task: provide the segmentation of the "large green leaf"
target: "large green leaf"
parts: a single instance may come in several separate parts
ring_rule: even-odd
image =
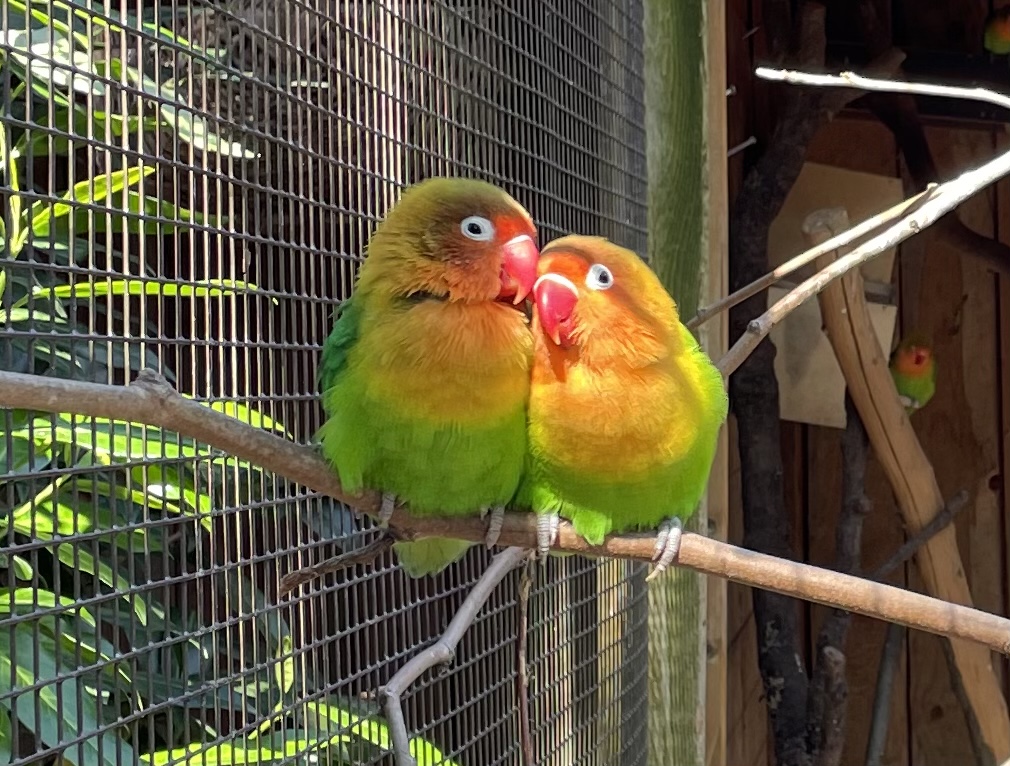
[[[132,167],[103,174],[76,183],[73,188],[61,197],[61,201],[56,203],[41,201],[36,202],[32,205],[30,215],[32,232],[35,238],[48,240],[52,222],[70,214],[82,204],[97,204],[111,197],[125,188],[134,186],[157,169],[152,164],[141,167]],[[109,209],[115,211],[115,207]]]
[[[131,606],[141,623],[147,623],[147,606],[142,595],[130,593],[132,585],[129,580],[119,574],[109,565],[98,560],[81,545],[73,545],[69,543],[55,545],[58,559],[67,567],[90,574],[115,591],[119,592],[122,596]]]
[[[135,761],[132,746],[112,731],[103,734],[101,744],[97,735],[101,727],[95,708],[82,685],[81,676],[66,678],[57,684],[57,680],[74,668],[59,666],[53,641],[26,623],[21,623],[8,630],[0,630],[0,692],[18,695],[0,697],[0,705],[15,715],[28,730],[36,732],[45,746],[58,748],[62,743],[84,737],[82,744],[68,747],[61,754],[64,760],[76,766],[118,765]],[[39,684],[38,688],[31,692],[25,691]],[[88,701],[82,705],[77,702],[82,698]]]
[[[61,285],[54,287],[38,287],[33,290],[35,298],[59,298],[64,299],[72,297],[89,299],[109,295],[135,295],[192,298],[215,298],[259,290],[255,284],[234,280],[202,280],[189,283],[164,282],[136,279],[107,279],[102,281],[82,282],[71,285]]]

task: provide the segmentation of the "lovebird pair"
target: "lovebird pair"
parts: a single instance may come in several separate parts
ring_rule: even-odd
[[[487,546],[497,541],[506,504],[539,513],[539,549],[545,555],[557,533],[559,516],[592,544],[600,544],[608,533],[660,528],[655,567],[660,572],[677,556],[683,520],[693,513],[703,493],[728,405],[721,375],[679,319],[676,305],[652,271],[633,253],[597,237],[565,236],[538,250],[536,229],[529,213],[503,190],[478,180],[433,178],[409,188],[372,235],[353,296],[344,302],[321,356],[320,382],[327,420],[317,437],[346,490],[376,489],[384,493],[380,521],[386,522],[398,503],[407,503],[414,515],[464,516],[490,513]],[[442,537],[394,544],[399,564],[413,578],[435,573],[461,558],[471,543]],[[524,302],[532,294],[533,322],[527,320]]]

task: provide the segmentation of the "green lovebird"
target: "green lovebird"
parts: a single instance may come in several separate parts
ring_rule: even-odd
[[[909,414],[925,406],[935,393],[936,369],[935,360],[932,349],[926,339],[920,335],[913,334],[903,338],[892,354],[889,365],[890,371],[900,398]]]
[[[492,515],[487,542],[490,548],[500,532],[504,505],[512,499],[522,474],[527,447],[526,418],[533,339],[523,304],[536,278],[537,232],[529,213],[507,193],[486,182],[457,178],[432,178],[408,188],[371,236],[353,295],[339,307],[339,316],[323,348],[320,364],[320,387],[327,420],[317,435],[324,455],[333,464],[345,490],[375,489],[383,493],[380,523],[386,523],[398,503],[407,503],[413,515]],[[401,566],[413,578],[435,573],[461,558],[471,543],[443,538],[426,538],[393,545]]]
[[[1010,5],[997,10],[987,21],[984,30],[984,48],[992,54],[1003,55],[1010,53]]]
[[[559,516],[570,520],[576,532],[596,546],[611,532],[660,529],[652,578],[667,567],[678,554],[683,521],[694,513],[706,487],[721,426],[727,415],[728,401],[721,374],[679,318],[676,305],[657,277],[636,254],[599,237],[566,236],[544,247],[534,288],[534,355],[529,410],[530,463],[517,500],[538,513],[539,552],[544,555],[556,536]]]

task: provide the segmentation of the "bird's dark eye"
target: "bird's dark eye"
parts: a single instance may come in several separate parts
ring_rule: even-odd
[[[469,216],[462,221],[460,225],[461,232],[468,238],[477,241],[489,241],[495,236],[495,228],[491,221],[486,218],[479,216]]]
[[[612,273],[607,267],[602,264],[594,264],[589,270],[586,277],[586,286],[592,290],[606,290],[611,288],[615,282]]]

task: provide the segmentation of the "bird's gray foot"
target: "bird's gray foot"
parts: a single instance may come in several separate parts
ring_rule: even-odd
[[[390,519],[397,505],[397,499],[395,494],[391,493],[383,493],[380,509],[378,515],[379,522],[381,527],[387,527]]]
[[[490,518],[488,522],[488,527],[485,538],[485,545],[489,549],[496,545],[500,536],[504,520],[505,508],[501,505],[490,507],[484,507],[480,510],[482,519],[490,513]]]
[[[538,552],[538,556],[545,565],[550,548],[557,539],[560,521],[559,515],[554,513],[548,514],[539,514],[537,520]]]
[[[671,518],[663,521],[660,525],[653,557],[655,564],[653,571],[645,578],[649,581],[657,577],[675,561],[680,551],[683,528],[681,520],[677,518]]]

